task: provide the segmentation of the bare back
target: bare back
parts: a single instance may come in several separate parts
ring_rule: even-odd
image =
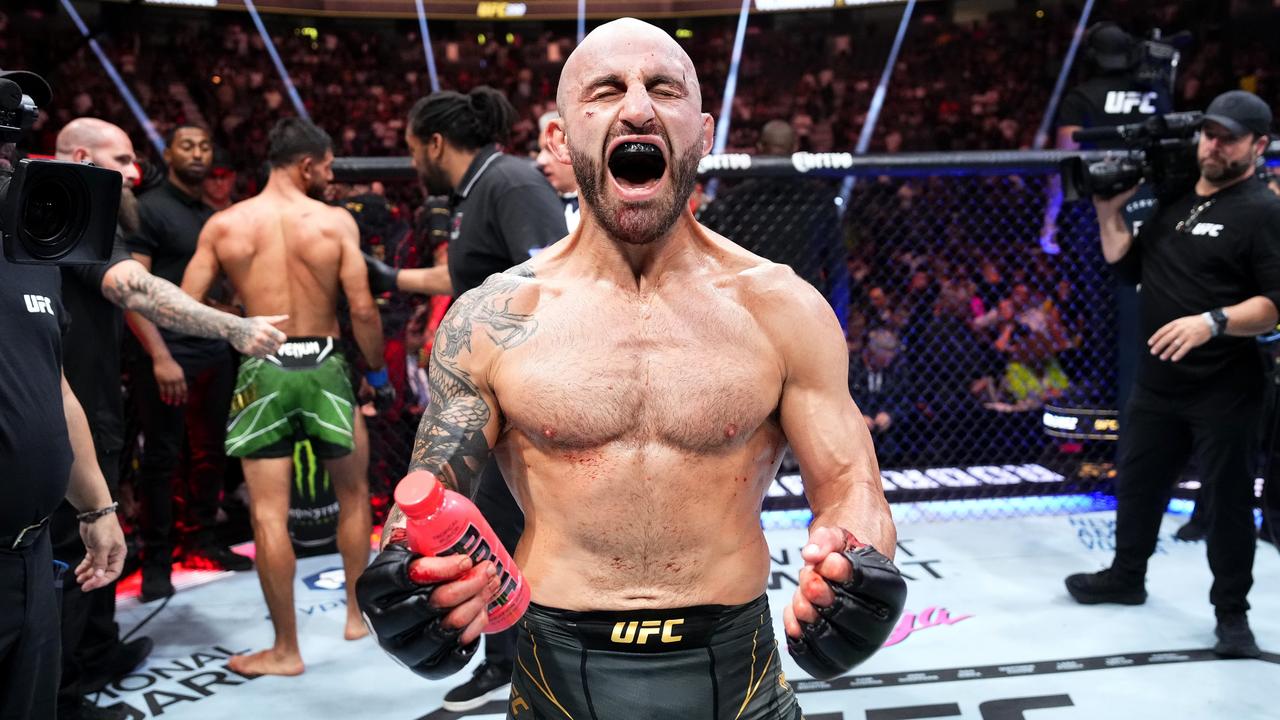
[[[344,255],[354,251],[352,234],[356,232],[354,222],[346,211],[303,196],[287,197],[265,191],[257,197],[238,203],[215,217],[219,227],[213,236],[213,252],[251,315],[289,315],[280,326],[289,336],[336,336],[339,332],[336,311]]]

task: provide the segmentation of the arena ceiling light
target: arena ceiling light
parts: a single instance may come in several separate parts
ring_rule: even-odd
[[[192,7],[203,8],[215,8],[218,4],[218,0],[143,0],[143,4],[152,5],[162,5]]]

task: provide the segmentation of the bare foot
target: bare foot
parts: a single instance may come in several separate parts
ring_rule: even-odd
[[[361,616],[358,612],[348,612],[344,632],[344,639],[351,641],[360,639],[370,634]]]
[[[301,656],[297,652],[287,653],[272,648],[248,655],[237,655],[230,658],[228,662],[228,667],[239,674],[252,677],[267,675],[295,676],[303,673],[305,668]]]

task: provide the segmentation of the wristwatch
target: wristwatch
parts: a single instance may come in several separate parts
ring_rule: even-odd
[[[1221,336],[1227,328],[1228,318],[1223,308],[1217,308],[1204,313],[1203,316],[1210,327],[1211,331],[1211,337],[1215,338]]]

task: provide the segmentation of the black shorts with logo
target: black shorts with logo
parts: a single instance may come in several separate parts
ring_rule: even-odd
[[[764,596],[739,606],[702,606],[662,610],[570,612],[532,604],[518,624],[517,657],[507,715],[508,720],[671,720],[802,720],[802,715],[794,694],[781,673],[779,648],[773,634],[767,600]]]

